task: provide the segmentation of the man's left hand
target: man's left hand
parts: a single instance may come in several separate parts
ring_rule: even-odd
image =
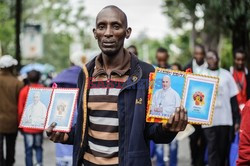
[[[187,112],[186,109],[181,106],[181,107],[176,108],[176,111],[174,113],[170,118],[167,123],[162,124],[162,125],[164,129],[164,130],[174,132],[184,131],[188,122]]]

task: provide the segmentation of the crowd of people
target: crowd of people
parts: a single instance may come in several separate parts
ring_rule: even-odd
[[[69,58],[73,65],[52,79],[52,83],[57,83],[58,87],[74,88],[78,86],[80,90],[79,99],[73,127],[70,133],[62,133],[52,131],[56,124],[52,124],[46,132],[49,139],[56,143],[57,166],[70,165],[115,165],[151,165],[150,158],[156,160],[156,166],[166,166],[163,144],[169,143],[169,166],[178,166],[178,141],[174,139],[177,133],[184,130],[187,124],[187,111],[182,107],[178,107],[167,124],[149,124],[145,122],[145,105],[147,101],[147,87],[136,90],[129,89],[130,86],[135,85],[142,79],[148,79],[149,73],[154,71],[154,67],[183,71],[219,77],[220,78],[212,124],[208,126],[202,125],[193,125],[195,130],[190,136],[191,166],[225,166],[229,164],[230,146],[236,134],[240,136],[238,165],[250,165],[250,131],[249,127],[250,109],[250,102],[246,102],[250,99],[250,75],[246,66],[246,53],[242,50],[236,50],[233,55],[233,64],[228,71],[220,67],[220,57],[215,50],[205,50],[203,46],[198,44],[193,47],[193,58],[183,66],[177,62],[170,64],[167,59],[171,56],[164,47],[157,48],[155,56],[157,63],[153,66],[139,60],[136,47],[132,45],[125,50],[124,45],[124,39],[129,37],[132,29],[127,26],[127,18],[124,12],[115,6],[108,6],[101,10],[96,19],[96,27],[93,31],[102,53],[88,63],[85,68],[80,62],[84,64],[86,60],[77,52]],[[40,82],[40,71],[32,70],[27,73],[27,81],[24,83],[15,76],[14,68],[18,63],[10,55],[0,56],[0,166],[12,166],[15,162],[15,144],[18,132],[18,127],[30,87],[45,87]],[[19,129],[24,138],[25,156],[26,166],[33,166],[33,149],[36,153],[36,165],[43,165],[43,131],[32,129]],[[103,83],[104,87],[98,88],[89,86],[87,91],[84,86],[88,83],[88,76],[95,78],[90,80],[94,84]],[[123,86],[119,88],[109,88],[107,82],[122,82]],[[142,102],[134,102],[140,98]]]

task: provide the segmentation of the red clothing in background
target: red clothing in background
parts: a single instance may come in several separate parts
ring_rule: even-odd
[[[249,166],[250,164],[250,101],[249,99],[245,106],[243,110],[242,111],[242,118],[240,130],[240,134],[239,151],[239,157],[237,161],[237,166]]]
[[[237,96],[237,100],[239,105],[241,104],[245,104],[247,101],[247,83],[246,78],[245,74],[246,75],[244,71],[240,71],[234,70],[233,75],[234,79],[236,82],[239,90],[239,94]]]
[[[20,123],[22,115],[25,105],[27,99],[28,93],[30,87],[38,87],[36,88],[45,87],[41,84],[29,84],[31,85],[26,85],[26,86],[22,88],[19,94],[18,105],[18,124]],[[24,128],[21,130],[26,133],[36,134],[39,133],[43,132],[43,130],[32,129],[28,129]]]

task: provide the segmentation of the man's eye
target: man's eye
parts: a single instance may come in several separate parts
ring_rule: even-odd
[[[117,30],[121,27],[118,25],[114,25],[113,28]]]
[[[103,25],[99,25],[98,28],[99,30],[103,30],[104,28],[104,26]]]

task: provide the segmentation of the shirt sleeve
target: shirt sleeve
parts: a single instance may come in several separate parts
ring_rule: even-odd
[[[26,88],[24,88],[20,91],[18,101],[18,123],[20,123],[21,119],[25,104],[27,95],[26,92]]]
[[[237,95],[239,92],[237,85],[232,75],[228,73],[229,83],[228,81],[229,85],[229,93],[231,99],[232,97]]]

